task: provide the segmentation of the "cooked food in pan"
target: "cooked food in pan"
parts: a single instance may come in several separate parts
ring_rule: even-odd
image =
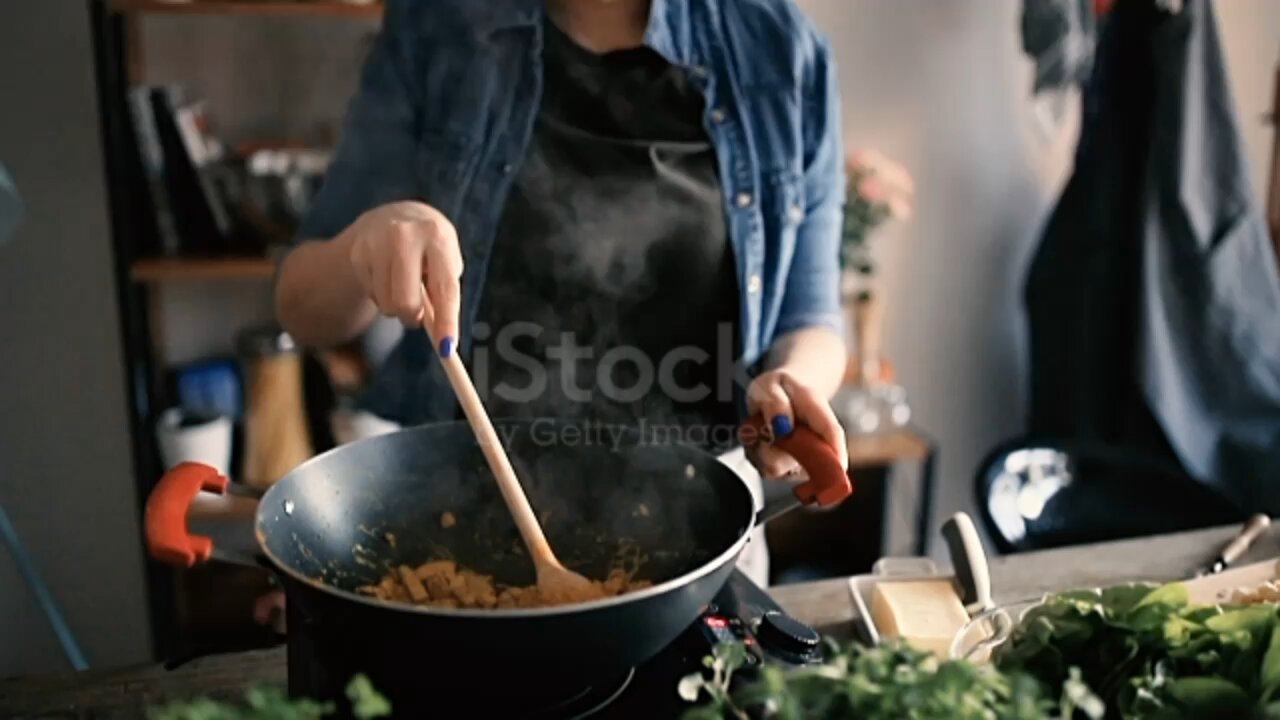
[[[359,592],[384,600],[407,602],[424,606],[447,608],[534,608],[576,602],[590,598],[543,598],[535,586],[514,587],[497,584],[493,578],[459,566],[451,560],[435,560],[413,568],[402,564],[376,584],[359,588]],[[650,581],[634,579],[634,573],[615,567],[605,580],[592,582],[596,597],[613,597],[642,589],[651,586]]]

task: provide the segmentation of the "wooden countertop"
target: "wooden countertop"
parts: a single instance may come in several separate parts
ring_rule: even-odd
[[[284,649],[277,649],[205,658],[169,672],[160,666],[0,680],[0,718],[88,718],[106,720],[143,717],[142,707],[166,700],[196,696],[236,697],[247,683],[283,684],[285,679]],[[1211,560],[1239,529],[1228,527],[1179,534],[995,558],[990,562],[996,602],[1016,601],[1067,588],[1096,586],[1132,580],[1160,581],[1188,577]],[[834,637],[851,638],[856,613],[844,578],[772,588],[771,593],[787,612]],[[1258,540],[1241,563],[1280,556],[1280,530],[1274,530]]]

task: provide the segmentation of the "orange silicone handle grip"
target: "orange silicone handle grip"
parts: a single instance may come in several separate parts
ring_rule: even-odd
[[[193,501],[201,491],[224,494],[230,481],[211,466],[185,461],[164,474],[147,500],[144,517],[144,527],[149,553],[154,559],[175,566],[188,568],[208,560],[213,550],[212,538],[190,533],[187,524],[187,514]]]
[[[808,480],[794,488],[794,495],[805,505],[830,506],[850,496],[853,491],[853,485],[836,451],[816,433],[804,425],[799,425],[786,437],[774,437],[771,429],[762,415],[758,414],[744,421],[742,437],[746,443],[753,444],[762,440],[771,440],[773,445],[796,459],[808,476]]]

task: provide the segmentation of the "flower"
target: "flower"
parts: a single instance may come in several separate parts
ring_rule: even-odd
[[[909,219],[911,215],[912,209],[910,203],[900,196],[890,197],[887,203],[889,210],[890,217],[894,219]]]
[[[876,168],[876,174],[882,178],[888,185],[905,195],[913,195],[915,190],[914,183],[910,175],[903,166],[886,158],[883,163]]]
[[[857,184],[856,190],[859,195],[866,200],[873,203],[885,202],[889,200],[889,194],[883,183],[874,175],[867,175],[860,180]]]

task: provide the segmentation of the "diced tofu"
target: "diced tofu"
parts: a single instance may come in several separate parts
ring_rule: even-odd
[[[604,592],[608,595],[615,595],[620,594],[627,584],[627,576],[625,572],[618,569],[614,569],[609,574],[603,584]]]
[[[439,560],[422,564],[416,570],[417,575],[424,580],[431,575],[451,576],[457,572],[455,563],[450,560]]]
[[[420,579],[415,573],[413,569],[406,565],[402,565],[397,568],[398,574],[407,590],[411,600],[416,603],[422,603],[430,599],[428,592]]]
[[[462,606],[493,607],[497,601],[496,592],[491,578],[474,572],[464,570],[460,575],[465,583],[465,590],[462,600]]]
[[[450,590],[448,576],[440,574],[434,574],[426,577],[424,582],[427,590],[432,598],[439,599],[444,599],[450,597]]]

